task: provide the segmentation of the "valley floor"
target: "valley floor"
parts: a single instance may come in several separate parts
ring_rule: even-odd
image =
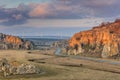
[[[94,60],[88,60],[75,58],[68,56],[56,56],[53,54],[54,50],[43,51],[41,50],[26,51],[20,50],[1,50],[0,53],[0,58],[6,58],[11,61],[14,60],[21,62],[34,64],[39,66],[43,73],[39,74],[35,74],[21,75],[13,75],[5,77],[2,76],[2,73],[0,73],[0,80],[119,80],[120,78],[120,65],[116,65],[105,62],[98,62]],[[112,61],[114,60],[110,60],[108,61]]]

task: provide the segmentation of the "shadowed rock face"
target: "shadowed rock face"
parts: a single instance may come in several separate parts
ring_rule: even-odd
[[[88,53],[92,51],[93,53],[98,52],[96,53],[101,53],[101,57],[107,57],[111,56],[116,55],[119,53],[120,49],[120,19],[117,19],[115,22],[111,23],[102,23],[100,26],[94,27],[90,30],[79,32],[73,35],[73,36],[69,41],[69,43],[70,47],[75,48],[75,45],[78,45],[79,48],[80,46],[83,52],[87,52]]]
[[[28,41],[24,41],[24,40],[18,37],[9,35],[6,35],[2,33],[0,33],[0,49],[32,49],[33,47],[33,46],[32,42]]]

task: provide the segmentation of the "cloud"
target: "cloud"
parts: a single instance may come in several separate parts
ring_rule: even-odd
[[[49,19],[54,18],[62,19],[67,18],[65,19],[72,18],[77,18],[78,16],[78,14],[76,14],[76,11],[79,11],[75,9],[78,7],[76,6],[72,6],[62,3],[61,3],[57,1],[56,2],[48,3],[38,3],[40,4],[36,3],[32,3],[28,6],[31,8],[31,12],[30,10],[29,15],[31,18],[46,18],[44,19],[48,18],[46,19],[51,18]]]
[[[81,6],[84,6],[84,9],[88,8],[94,12],[94,16],[97,17],[111,17],[119,15],[120,11],[119,8],[120,10],[119,6],[120,8],[120,1],[118,0],[88,0],[90,1],[86,0],[82,0],[81,2],[83,5]]]
[[[34,3],[25,4],[23,3],[19,4],[18,7],[14,8],[5,8],[5,5],[1,6],[0,7],[0,25],[7,25],[5,26],[14,25],[21,25],[27,23],[29,19],[81,19],[96,18],[107,18],[119,16],[120,10],[120,1],[118,0],[86,0],[51,0],[50,2]]]
[[[118,0],[108,0],[110,1],[106,0],[52,0],[52,2],[38,3],[31,3],[31,5],[28,5],[30,9],[29,16],[33,18],[51,18],[66,19],[71,19],[75,18],[74,19],[78,18],[78,19],[82,18],[91,17],[112,17],[118,15],[119,15],[120,11],[119,8],[120,10],[119,6],[120,7],[119,5],[120,1]]]
[[[119,1],[117,0],[88,0],[90,1],[86,0],[84,0],[82,1],[85,6],[87,6],[91,7],[89,6],[93,7],[91,6],[95,7],[96,6],[97,7],[110,6],[115,4]]]
[[[98,25],[106,20],[103,18],[87,18],[85,19],[30,19],[29,18],[28,23],[26,23],[20,26],[32,26],[33,27],[34,25],[34,29],[35,28],[45,27],[43,28],[47,27],[53,27],[51,28],[60,27],[64,27],[62,28],[67,27],[67,28],[74,27],[92,27]]]
[[[36,17],[43,18],[44,18],[48,16],[52,16],[53,14],[51,10],[50,9],[50,4],[48,3],[41,3],[37,4],[35,3],[31,3],[29,6],[31,7],[31,11],[29,12],[29,16],[33,18],[38,18]]]
[[[118,15],[119,15],[120,11],[120,1],[118,0],[55,0],[57,4],[61,4],[59,5],[63,6],[65,5],[67,7],[71,7],[70,13],[75,12],[73,13],[77,13],[72,15],[79,15],[79,19],[82,15],[85,19],[86,16],[93,17],[112,17]]]
[[[1,19],[0,24],[2,25],[6,25],[7,26],[12,25],[16,25],[25,23],[28,17],[26,14],[26,11],[20,11],[19,9],[15,8],[1,8],[0,11],[0,21]]]

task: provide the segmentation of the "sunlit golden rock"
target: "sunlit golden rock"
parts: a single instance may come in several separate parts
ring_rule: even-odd
[[[111,23],[102,23],[100,26],[94,27],[90,30],[83,31],[76,33],[75,33],[69,41],[69,45],[72,47],[73,47],[77,44],[78,45],[84,45],[82,46],[87,45],[89,46],[89,51],[90,49],[92,44],[93,46],[94,44],[95,50],[97,46],[95,45],[101,45],[102,49],[101,54],[103,55],[107,54],[107,56],[112,56],[118,54],[120,50],[119,51],[120,39],[120,21],[118,18],[115,22]],[[108,49],[110,46],[110,50]],[[84,48],[83,46],[82,48]]]

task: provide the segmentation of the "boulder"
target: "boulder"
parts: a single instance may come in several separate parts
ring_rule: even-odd
[[[0,72],[3,72],[4,76],[17,75],[31,74],[39,74],[41,71],[39,68],[32,64],[28,64],[24,63],[20,64],[20,63],[16,61],[12,62],[9,62],[7,59],[3,58],[0,60]]]
[[[16,70],[17,74],[28,74],[39,73],[40,71],[35,65],[29,64],[21,64],[21,65],[17,67],[17,72]]]
[[[104,45],[103,50],[101,56],[103,58],[107,58],[109,56],[110,52],[110,45]]]

